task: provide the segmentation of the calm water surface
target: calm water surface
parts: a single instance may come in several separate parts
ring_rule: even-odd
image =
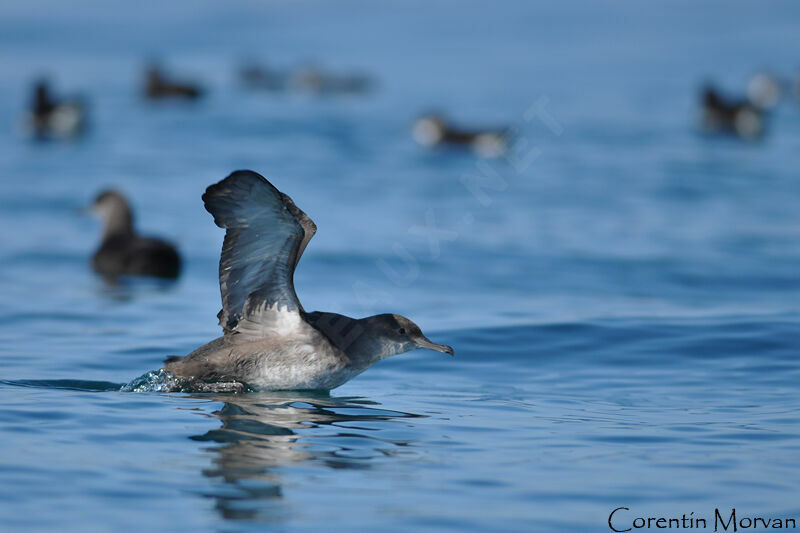
[[[202,3],[116,5],[90,1],[71,7],[49,2],[7,2],[0,10],[0,176],[0,522],[6,530],[377,531],[606,531],[609,511],[626,505],[633,516],[712,516],[715,506],[751,515],[799,517],[800,439],[800,175],[800,104],[786,99],[771,116],[769,136],[756,145],[700,137],[694,128],[696,87],[709,78],[736,92],[758,68],[789,75],[799,66],[797,3],[710,2],[701,11],[690,1],[646,7],[632,1],[562,6],[517,1],[489,9],[480,2],[352,3],[346,9],[315,1],[298,6]],[[329,395],[258,393],[237,396],[118,392],[121,385],[218,335],[216,267],[222,236],[199,201],[204,188],[237,168],[254,168],[293,197],[320,227],[295,276],[304,307],[363,316],[391,310],[412,317],[434,341],[454,345],[456,358],[422,350],[387,360]],[[175,240],[187,260],[183,277],[174,285],[139,282],[110,287],[91,274],[87,263],[99,237],[98,223],[75,214],[107,185],[124,189],[136,207],[139,229]],[[248,93],[236,85],[234,68],[245,57],[285,66],[313,60],[333,69],[367,71],[380,82],[370,95],[326,97]],[[92,98],[92,131],[78,143],[28,143],[15,131],[32,77],[49,71],[59,89]],[[415,115],[439,108],[460,122],[515,125],[519,140],[512,159],[480,163],[467,153],[422,151],[408,136]],[[207,81],[210,98],[193,105],[147,105],[136,92],[141,65],[156,54],[184,75]],[[488,185],[478,193],[468,187],[478,176]]]

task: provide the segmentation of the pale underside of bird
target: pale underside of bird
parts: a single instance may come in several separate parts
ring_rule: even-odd
[[[223,335],[183,357],[171,357],[166,360],[165,369],[181,380],[190,382],[195,390],[212,391],[273,390],[330,390],[344,383],[384,358],[418,348],[424,348],[452,354],[452,347],[432,343],[411,320],[398,315],[386,314],[357,319],[334,313],[317,312],[307,313],[300,303],[294,290],[293,275],[299,259],[316,230],[316,224],[287,197],[260,175],[251,171],[237,171],[218,183],[209,187],[203,197],[206,209],[214,216],[215,223],[226,230],[218,272],[223,307],[218,315]]]

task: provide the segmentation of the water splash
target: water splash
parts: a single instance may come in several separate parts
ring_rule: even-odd
[[[150,371],[125,384],[102,381],[70,380],[10,380],[0,379],[0,385],[5,385],[18,387],[54,389],[63,389],[87,392],[158,392],[203,393],[235,393],[252,392],[256,390],[244,384],[235,382],[211,383],[200,383],[183,378],[178,378],[172,373],[164,369]]]
[[[176,378],[173,373],[162,368],[156,371],[150,371],[134,379],[120,388],[120,392],[195,392],[186,379]]]
[[[205,383],[183,378],[176,377],[173,373],[163,369],[151,371],[136,378],[117,390],[124,392],[170,392],[193,393],[242,393],[256,391],[254,389],[241,382],[223,382]]]

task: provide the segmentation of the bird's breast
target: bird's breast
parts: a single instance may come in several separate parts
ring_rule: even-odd
[[[271,343],[256,359],[252,375],[244,379],[249,385],[259,389],[270,390],[329,390],[340,385],[349,379],[348,360],[331,347],[299,342],[285,342],[281,343]]]

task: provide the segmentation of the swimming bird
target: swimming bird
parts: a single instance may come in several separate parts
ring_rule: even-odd
[[[763,136],[765,129],[765,119],[763,110],[754,105],[749,100],[729,100],[724,97],[712,86],[707,86],[702,93],[702,125],[704,130],[709,133],[728,133],[736,135],[744,139],[753,140]]]
[[[349,73],[344,72],[338,73],[325,70],[314,65],[306,65],[287,70],[279,70],[254,63],[249,63],[240,69],[239,76],[244,85],[253,89],[263,89],[269,91],[287,91],[318,95],[331,95],[365,93],[373,88],[373,80],[365,74],[355,72]]]
[[[203,89],[199,86],[195,84],[183,81],[169,80],[158,66],[152,65],[145,71],[145,82],[144,89],[145,95],[148,99],[155,100],[170,98],[184,99],[188,99],[192,100],[200,98],[203,94]]]
[[[373,88],[373,80],[362,73],[339,73],[329,72],[313,65],[306,65],[295,70],[289,77],[288,86],[292,89],[299,92],[306,92],[320,95],[365,93]]]
[[[239,391],[248,388],[264,390],[329,390],[339,386],[385,358],[421,347],[453,355],[452,347],[431,342],[410,319],[394,314],[383,314],[357,319],[330,312],[306,312],[295,294],[293,275],[298,261],[316,230],[316,224],[287,197],[262,176],[252,171],[242,170],[233,173],[218,183],[208,187],[202,198],[217,225],[226,230],[219,265],[219,275],[222,309],[218,316],[224,335],[182,357],[173,356],[167,359],[164,369],[202,391]]]
[[[254,62],[250,62],[241,66],[239,70],[239,78],[244,86],[251,89],[260,89],[268,91],[282,91],[286,89],[288,84],[289,74]]]
[[[41,79],[34,84],[32,102],[26,120],[26,129],[30,131],[33,136],[40,139],[57,138],[67,138],[76,136],[84,131],[86,123],[86,105],[81,99],[59,99],[54,96],[47,80]]]
[[[471,149],[479,156],[489,158],[498,157],[506,153],[508,149],[508,132],[504,129],[467,130],[450,125],[441,115],[430,114],[419,118],[413,126],[412,135],[413,139],[421,145],[431,147],[438,145],[445,145],[467,147]]]
[[[103,219],[105,227],[101,244],[93,256],[92,265],[95,271],[109,279],[114,279],[120,276],[146,276],[171,279],[177,278],[181,268],[181,259],[174,245],[159,239],[139,236],[134,229],[132,210],[123,195],[116,191],[108,190],[99,194],[90,209],[94,213]]]

